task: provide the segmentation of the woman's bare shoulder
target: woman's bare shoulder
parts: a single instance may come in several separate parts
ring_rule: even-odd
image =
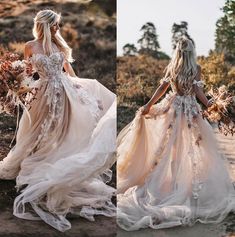
[[[26,49],[27,48],[31,48],[37,45],[37,43],[38,45],[37,40],[34,39],[34,40],[27,41],[25,44]]]
[[[37,47],[37,43],[36,40],[30,40],[32,41],[27,41],[25,44],[24,50],[24,54],[25,58],[27,58],[31,56]]]

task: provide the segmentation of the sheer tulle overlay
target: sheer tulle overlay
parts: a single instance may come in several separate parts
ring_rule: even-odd
[[[150,112],[146,116],[141,115],[141,109],[138,110],[133,121],[129,124],[120,132],[117,142],[117,155],[118,159],[117,168],[118,176],[117,221],[120,227],[129,231],[150,227],[156,229],[166,228],[181,225],[191,225],[198,221],[202,223],[216,223],[222,221],[228,213],[235,210],[235,192],[233,184],[232,173],[226,158],[219,153],[215,136],[209,123],[203,119],[200,113],[201,109],[197,102],[194,93],[181,96],[177,93],[172,82],[171,82],[173,90],[159,103],[152,106]],[[198,84],[196,80],[194,84]]]
[[[66,218],[67,213],[77,214],[90,220],[94,220],[94,215],[101,214],[107,216],[115,216],[115,206],[111,203],[111,198],[116,190],[106,184],[111,179],[112,173],[110,168],[114,162],[113,155],[116,148],[116,112],[115,95],[96,80],[71,77],[66,73],[61,72],[64,59],[63,53],[57,52],[48,57],[41,54],[35,54],[30,59],[33,65],[40,75],[40,79],[37,83],[38,87],[37,99],[32,102],[28,117],[25,110],[20,121],[16,140],[16,144],[0,164],[0,179],[12,179],[16,178],[17,186],[21,191],[14,201],[14,215],[21,218],[32,220],[41,219],[58,230],[65,231],[71,227],[70,223]]]

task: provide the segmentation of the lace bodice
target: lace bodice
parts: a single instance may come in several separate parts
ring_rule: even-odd
[[[33,54],[30,60],[35,70],[39,73],[40,77],[40,83],[44,89],[43,94],[46,98],[46,104],[48,107],[48,113],[43,122],[41,126],[41,131],[35,143],[33,149],[31,146],[30,150],[38,149],[38,148],[43,146],[48,140],[49,136],[53,137],[53,134],[57,132],[55,128],[59,126],[63,121],[64,115],[64,108],[66,101],[67,96],[64,87],[69,86],[70,96],[80,100],[79,101],[82,105],[86,105],[92,116],[97,123],[99,119],[103,109],[102,105],[98,99],[88,91],[88,89],[84,87],[80,84],[79,80],[68,78],[67,79],[68,75],[62,71],[65,57],[63,52],[55,52],[49,56],[42,54]]]
[[[64,58],[64,53],[62,52],[56,52],[54,53],[53,53],[49,56],[42,54],[33,54],[31,58],[29,60],[32,64],[35,70],[39,73],[40,77],[45,78],[50,78],[54,76],[57,76],[62,73]]]

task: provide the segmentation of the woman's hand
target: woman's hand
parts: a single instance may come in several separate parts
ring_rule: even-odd
[[[149,104],[147,104],[143,106],[142,115],[148,114],[151,107]]]

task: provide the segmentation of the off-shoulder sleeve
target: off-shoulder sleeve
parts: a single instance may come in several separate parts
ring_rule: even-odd
[[[197,72],[195,77],[193,81],[193,85],[197,85],[197,86],[202,88],[202,86],[203,88],[205,84],[206,83],[201,80],[201,68],[198,64],[197,66]],[[196,79],[197,77],[198,79],[199,80]]]
[[[169,83],[170,81],[170,77],[165,77],[160,80],[160,84],[163,84],[161,83],[165,82]]]
[[[194,79],[193,81],[193,85],[197,85],[199,87],[204,87],[205,83],[203,81],[199,80],[199,81]]]

